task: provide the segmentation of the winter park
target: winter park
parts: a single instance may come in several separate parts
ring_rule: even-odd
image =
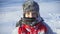
[[[23,5],[26,0],[0,0],[0,34],[12,34],[12,33],[16,28],[16,24],[21,18],[22,16],[23,18],[23,12],[24,14],[23,9],[22,3]],[[39,13],[40,15],[43,19],[46,24],[50,27],[54,34],[60,34],[60,0],[33,0],[36,1],[38,3],[39,7]],[[16,34],[17,31],[15,31],[15,34]],[[49,34],[50,34],[50,33],[49,32]]]

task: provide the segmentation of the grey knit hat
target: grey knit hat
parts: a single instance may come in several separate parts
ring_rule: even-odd
[[[23,5],[23,13],[30,11],[33,11],[31,12],[36,11],[38,14],[39,12],[39,6],[35,1],[31,0],[27,0]]]

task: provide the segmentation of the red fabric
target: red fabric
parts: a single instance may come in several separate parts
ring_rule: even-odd
[[[38,34],[38,31],[40,31],[44,30],[45,33],[47,30],[46,26],[41,23],[39,23],[35,25],[36,28],[23,24],[23,26],[21,27],[19,27],[18,32],[18,34],[23,34],[21,33],[30,34],[35,34],[33,33]],[[27,28],[31,31],[27,31],[26,29]],[[39,29],[36,29],[37,28]]]

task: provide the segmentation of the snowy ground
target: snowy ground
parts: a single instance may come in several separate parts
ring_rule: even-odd
[[[0,34],[11,34],[12,30],[14,30],[15,29],[15,25],[17,21],[22,17],[22,5],[21,4],[24,3],[22,2],[22,3],[19,3],[19,1],[16,1],[17,2],[9,3],[9,2],[6,2],[5,3],[3,2],[3,3],[2,2],[0,7]],[[47,2],[45,2],[41,0],[41,2],[38,1],[38,0],[37,1],[39,4],[40,5],[40,15],[41,15],[45,21],[51,28],[53,30],[53,32],[55,32],[56,34],[60,34],[60,1],[52,1],[52,0]],[[4,1],[4,0],[1,0]],[[7,0],[6,1],[7,1]],[[12,1],[12,0],[11,0]],[[14,1],[15,1],[15,0]],[[17,3],[18,2],[18,3]],[[15,3],[15,4],[14,4]]]

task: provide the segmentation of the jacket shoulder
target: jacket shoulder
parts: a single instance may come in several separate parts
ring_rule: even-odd
[[[16,23],[16,27],[17,27],[22,25],[22,19],[20,20]]]
[[[43,31],[47,32],[47,27],[41,22],[39,22],[39,29],[41,30],[45,30]]]

